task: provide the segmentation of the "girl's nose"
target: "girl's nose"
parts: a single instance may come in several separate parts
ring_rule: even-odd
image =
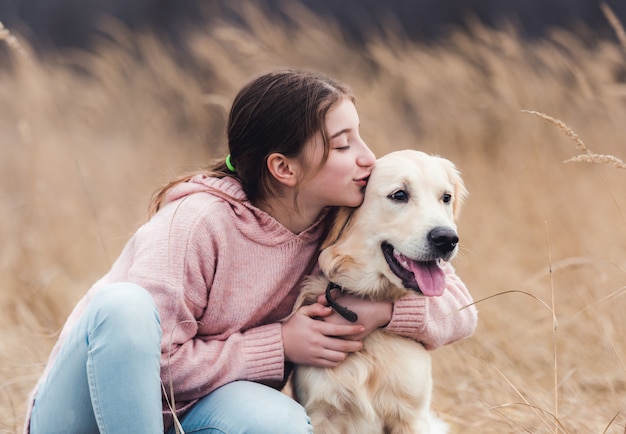
[[[357,159],[357,165],[364,167],[371,167],[375,165],[376,158],[374,154],[364,142],[363,144],[363,149]]]

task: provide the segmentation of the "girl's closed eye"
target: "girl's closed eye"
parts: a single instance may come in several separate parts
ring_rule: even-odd
[[[338,137],[334,137],[333,140],[332,149],[334,150],[341,151],[345,151],[351,148],[350,147],[351,142],[348,137],[347,138],[345,134],[342,134],[342,135]]]

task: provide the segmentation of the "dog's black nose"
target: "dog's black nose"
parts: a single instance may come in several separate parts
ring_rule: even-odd
[[[436,249],[441,253],[446,254],[452,251],[458,245],[459,239],[456,231],[450,228],[446,227],[435,227],[429,232],[428,237],[429,240]]]

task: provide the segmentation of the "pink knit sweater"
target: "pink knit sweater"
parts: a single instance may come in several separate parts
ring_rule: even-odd
[[[161,366],[161,378],[168,388],[172,383],[178,414],[182,414],[200,398],[222,385],[235,380],[259,381],[280,388],[286,380],[285,362],[280,320],[289,314],[296,298],[301,278],[313,269],[324,226],[324,214],[309,228],[299,234],[293,234],[269,215],[248,203],[238,182],[230,178],[219,179],[197,176],[189,182],[178,185],[169,192],[166,205],[134,234],[109,272],[95,284],[78,303],[69,317],[52,352],[42,377],[46,376],[67,334],[95,293],[111,282],[130,282],[138,284],[150,292],[158,307],[163,332]],[[470,294],[449,265],[446,269],[448,287],[443,296],[436,298],[409,296],[396,303],[388,331],[420,340],[430,350],[473,334],[477,317],[474,307],[458,312],[458,308],[472,302]],[[168,408],[164,408],[165,429],[173,423]]]

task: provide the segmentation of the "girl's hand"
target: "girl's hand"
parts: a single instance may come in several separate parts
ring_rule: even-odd
[[[282,330],[285,359],[297,364],[330,368],[338,366],[350,353],[359,351],[364,347],[360,339],[346,339],[352,336],[357,336],[365,331],[365,327],[361,325],[348,323],[337,323],[322,321],[316,318],[325,318],[333,314],[333,309],[318,303],[301,307],[282,326]]]
[[[356,324],[360,324],[364,326],[363,331],[354,335],[345,336],[346,339],[362,340],[373,331],[388,324],[391,319],[393,308],[393,304],[389,302],[377,302],[350,295],[342,295],[336,298],[334,293],[332,298],[338,303],[357,313],[358,317]],[[336,324],[353,324],[334,311],[332,314],[324,317],[324,321]],[[318,303],[327,306],[328,304],[324,295],[318,296]]]

